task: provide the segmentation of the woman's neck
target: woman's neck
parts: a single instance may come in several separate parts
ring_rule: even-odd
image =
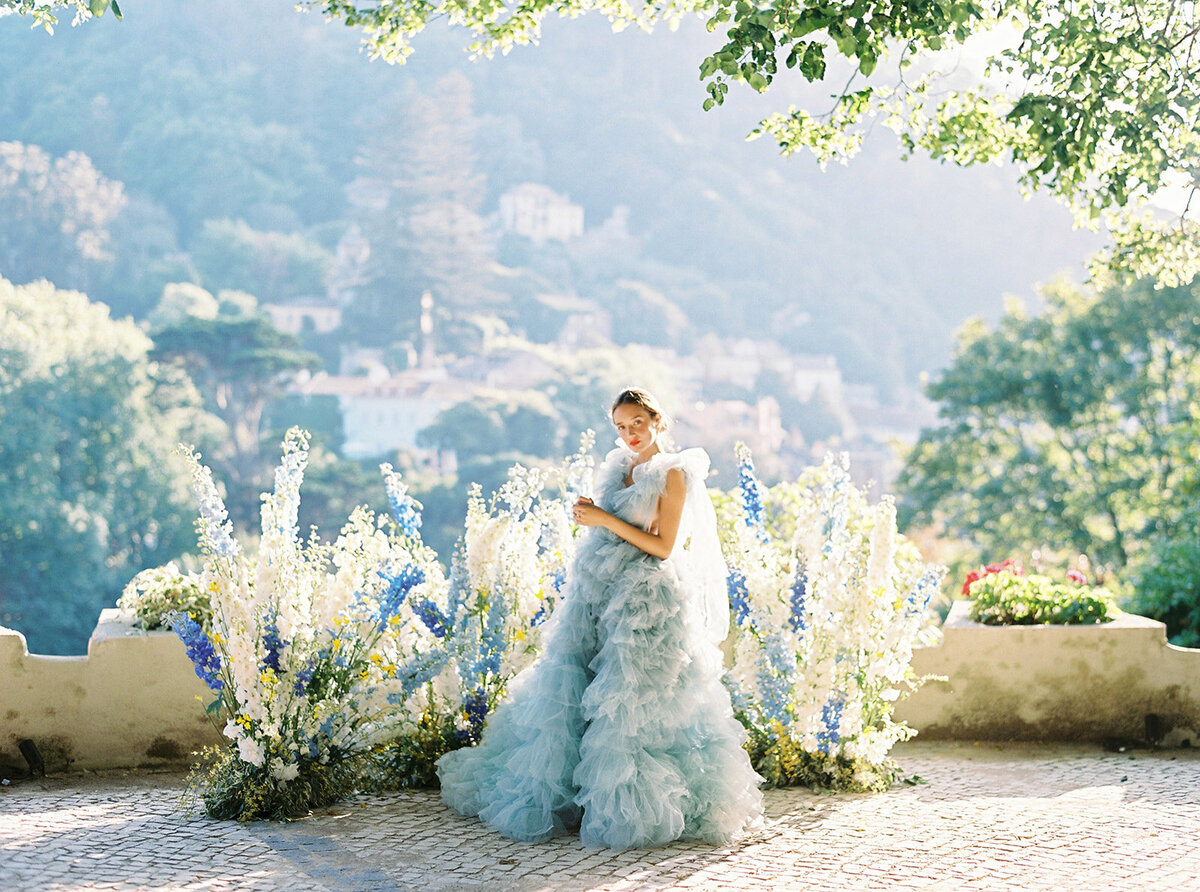
[[[634,453],[631,465],[631,469],[645,463],[661,452],[656,443],[652,451],[644,455],[641,453]]]

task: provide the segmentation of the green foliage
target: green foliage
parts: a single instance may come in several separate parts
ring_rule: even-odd
[[[123,15],[117,0],[0,0],[0,14],[15,12],[33,18],[35,27],[39,26],[52,35],[58,22],[56,11],[62,9],[73,11],[75,23],[101,17],[111,8],[114,17],[120,20]]]
[[[1070,583],[1059,583],[1039,574],[1021,575],[1006,570],[987,574],[970,585],[969,593],[971,600],[969,615],[971,619],[990,625],[1077,624],[1110,622],[1116,612],[1116,606],[1111,594],[1102,588]]]
[[[761,728],[739,712],[737,717],[747,729],[749,737],[745,745],[755,771],[764,778],[766,789],[796,786],[847,793],[885,792],[899,779],[899,769],[891,758],[887,758],[877,765],[860,758],[852,758],[840,753],[832,754],[805,749],[776,721],[769,730]]]
[[[1166,624],[1171,641],[1178,646],[1200,647],[1200,510],[1193,505],[1178,523],[1152,537],[1143,556],[1131,568],[1128,587],[1132,593],[1126,606],[1129,611],[1156,619]]]
[[[333,257],[323,247],[304,235],[257,231],[243,221],[206,220],[191,247],[191,254],[202,284],[210,291],[235,290],[252,293],[264,303],[285,303],[298,297],[322,296],[326,291],[326,281],[333,268]]]
[[[327,765],[305,758],[299,759],[299,775],[286,783],[277,781],[266,767],[256,768],[239,758],[236,748],[213,746],[201,752],[200,759],[192,768],[183,798],[186,804],[199,805],[208,816],[220,820],[235,820],[245,823],[261,820],[287,820],[304,816],[314,808],[329,806],[352,795],[357,788],[365,756],[331,758]]]
[[[259,314],[229,316],[220,314],[221,304],[217,302],[217,315],[211,315],[213,298],[197,286],[181,286],[167,292],[163,297],[182,304],[182,308],[166,308],[157,316],[167,323],[153,332],[155,359],[175,363],[188,373],[204,393],[211,411],[226,423],[228,436],[217,457],[234,489],[228,504],[235,523],[250,523],[258,515],[259,493],[264,487],[267,465],[261,454],[264,410],[269,401],[282,394],[287,382],[300,370],[314,370],[320,366],[320,358],[300,348],[297,339],[274,328],[267,317]],[[199,308],[203,315],[193,314]]]
[[[4,556],[4,573],[0,583],[0,614],[6,624],[24,631],[34,652],[81,652],[100,608],[112,603],[135,571],[162,563],[186,550],[193,536],[186,469],[171,455],[180,439],[207,444],[213,433],[213,420],[201,408],[199,396],[188,379],[151,361],[149,340],[133,323],[112,321],[105,308],[76,293],[59,291],[45,282],[19,287],[0,280],[0,505],[0,551]]]
[[[485,396],[455,404],[440,412],[433,422],[418,434],[420,444],[454,452],[460,462],[470,463],[482,459],[490,461],[495,458],[498,445],[502,444],[513,451],[546,459],[562,452],[563,436],[557,414],[545,395],[534,391],[491,396]]]
[[[125,587],[116,607],[133,615],[139,626],[147,630],[168,629],[171,613],[184,612],[207,629],[211,622],[211,605],[209,593],[201,587],[200,576],[190,573],[183,573],[174,561],[163,566],[144,570],[135,575]]]
[[[371,792],[386,792],[404,789],[437,787],[439,782],[436,771],[437,760],[445,753],[470,744],[471,739],[468,735],[457,733],[452,718],[427,712],[412,733],[378,745],[364,761],[364,770],[358,789]]]
[[[432,302],[426,311],[436,324],[438,350],[469,354],[476,345],[465,317],[490,307],[498,315],[500,295],[492,289],[491,275],[494,253],[480,210],[483,197],[483,177],[478,173],[472,140],[474,127],[472,84],[462,75],[454,72],[439,79],[431,90],[389,102],[383,111],[390,117],[405,119],[404,128],[380,127],[371,133],[357,160],[362,172],[357,188],[373,193],[355,212],[371,245],[365,277],[345,315],[345,326],[360,343],[383,346],[405,339],[425,344],[434,332],[421,330],[422,300],[427,292]]]
[[[1186,489],[1200,455],[1195,420],[1200,412],[1200,286],[1156,289],[1149,281],[1088,294],[1063,285],[1046,291],[1046,311],[1032,317],[1014,305],[992,329],[977,321],[963,327],[954,361],[927,389],[930,397],[940,403],[941,426],[923,432],[898,482],[903,526],[932,525],[970,544],[981,555],[1040,552],[1048,559],[1057,552],[1088,555],[1097,567],[1119,573],[1142,548],[1150,535],[1175,523],[1189,502]]]

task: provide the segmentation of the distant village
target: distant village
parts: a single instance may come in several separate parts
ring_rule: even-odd
[[[935,423],[935,407],[913,387],[884,406],[873,386],[847,383],[833,355],[793,354],[771,340],[731,339],[707,333],[686,356],[665,348],[647,347],[641,352],[672,372],[675,401],[673,439],[682,446],[703,445],[715,456],[732,456],[734,443],[743,442],[779,474],[794,475],[832,449],[850,452],[852,473],[859,485],[874,484],[875,493],[889,489],[901,467],[897,446],[915,442],[921,428]],[[294,396],[335,398],[342,417],[345,459],[366,459],[406,452],[416,463],[438,473],[455,473],[458,458],[451,452],[422,445],[417,436],[445,409],[482,396],[501,397],[544,387],[559,372],[553,357],[587,348],[611,346],[613,314],[596,302],[578,296],[554,296],[556,308],[567,317],[554,343],[531,343],[519,337],[507,338],[476,356],[456,356],[438,352],[433,298],[426,293],[422,302],[421,337],[402,369],[393,368],[383,350],[351,346],[343,350],[338,371],[303,374],[290,387]],[[584,235],[584,209],[542,184],[524,183],[501,195],[495,227],[540,245],[552,240],[566,242]],[[294,334],[337,331],[370,249],[359,232],[351,228],[338,246],[337,269],[327,296],[264,306],[278,330]],[[806,437],[799,422],[771,395],[755,395],[764,372],[785,385],[790,405],[818,406],[824,417],[835,422],[823,438]],[[600,227],[601,233],[619,239],[625,231],[627,211],[619,207]],[[743,398],[719,398],[733,391]]]

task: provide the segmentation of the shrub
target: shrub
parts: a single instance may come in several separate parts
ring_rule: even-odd
[[[970,607],[969,614],[972,620],[991,625],[1072,624],[1109,622],[1117,610],[1112,595],[1104,589],[1075,581],[1056,582],[1040,574],[1021,575],[1008,569],[987,573],[969,584]]]
[[[209,591],[201,586],[199,576],[183,572],[173,561],[165,565],[141,571],[130,580],[117,602],[117,607],[134,616],[138,624],[145,630],[168,629],[170,615],[185,612],[194,621],[206,628],[210,626],[212,610]]]
[[[1200,511],[1194,509],[1169,533],[1151,541],[1145,555],[1131,571],[1128,580],[1133,593],[1128,603],[1129,610],[1165,623],[1171,642],[1179,646],[1200,647]]]

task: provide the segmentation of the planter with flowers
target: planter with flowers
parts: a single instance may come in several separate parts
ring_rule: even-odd
[[[913,662],[915,672],[945,676],[947,682],[928,685],[896,710],[927,739],[974,739],[1178,744],[1200,742],[1200,651],[1168,645],[1163,623],[1120,611],[1108,591],[1087,581],[1086,565],[1069,570],[1061,581],[1039,574],[1026,574],[1017,562],[1009,560],[970,572],[962,588],[967,600],[955,601],[943,625],[942,645],[916,651]]]

